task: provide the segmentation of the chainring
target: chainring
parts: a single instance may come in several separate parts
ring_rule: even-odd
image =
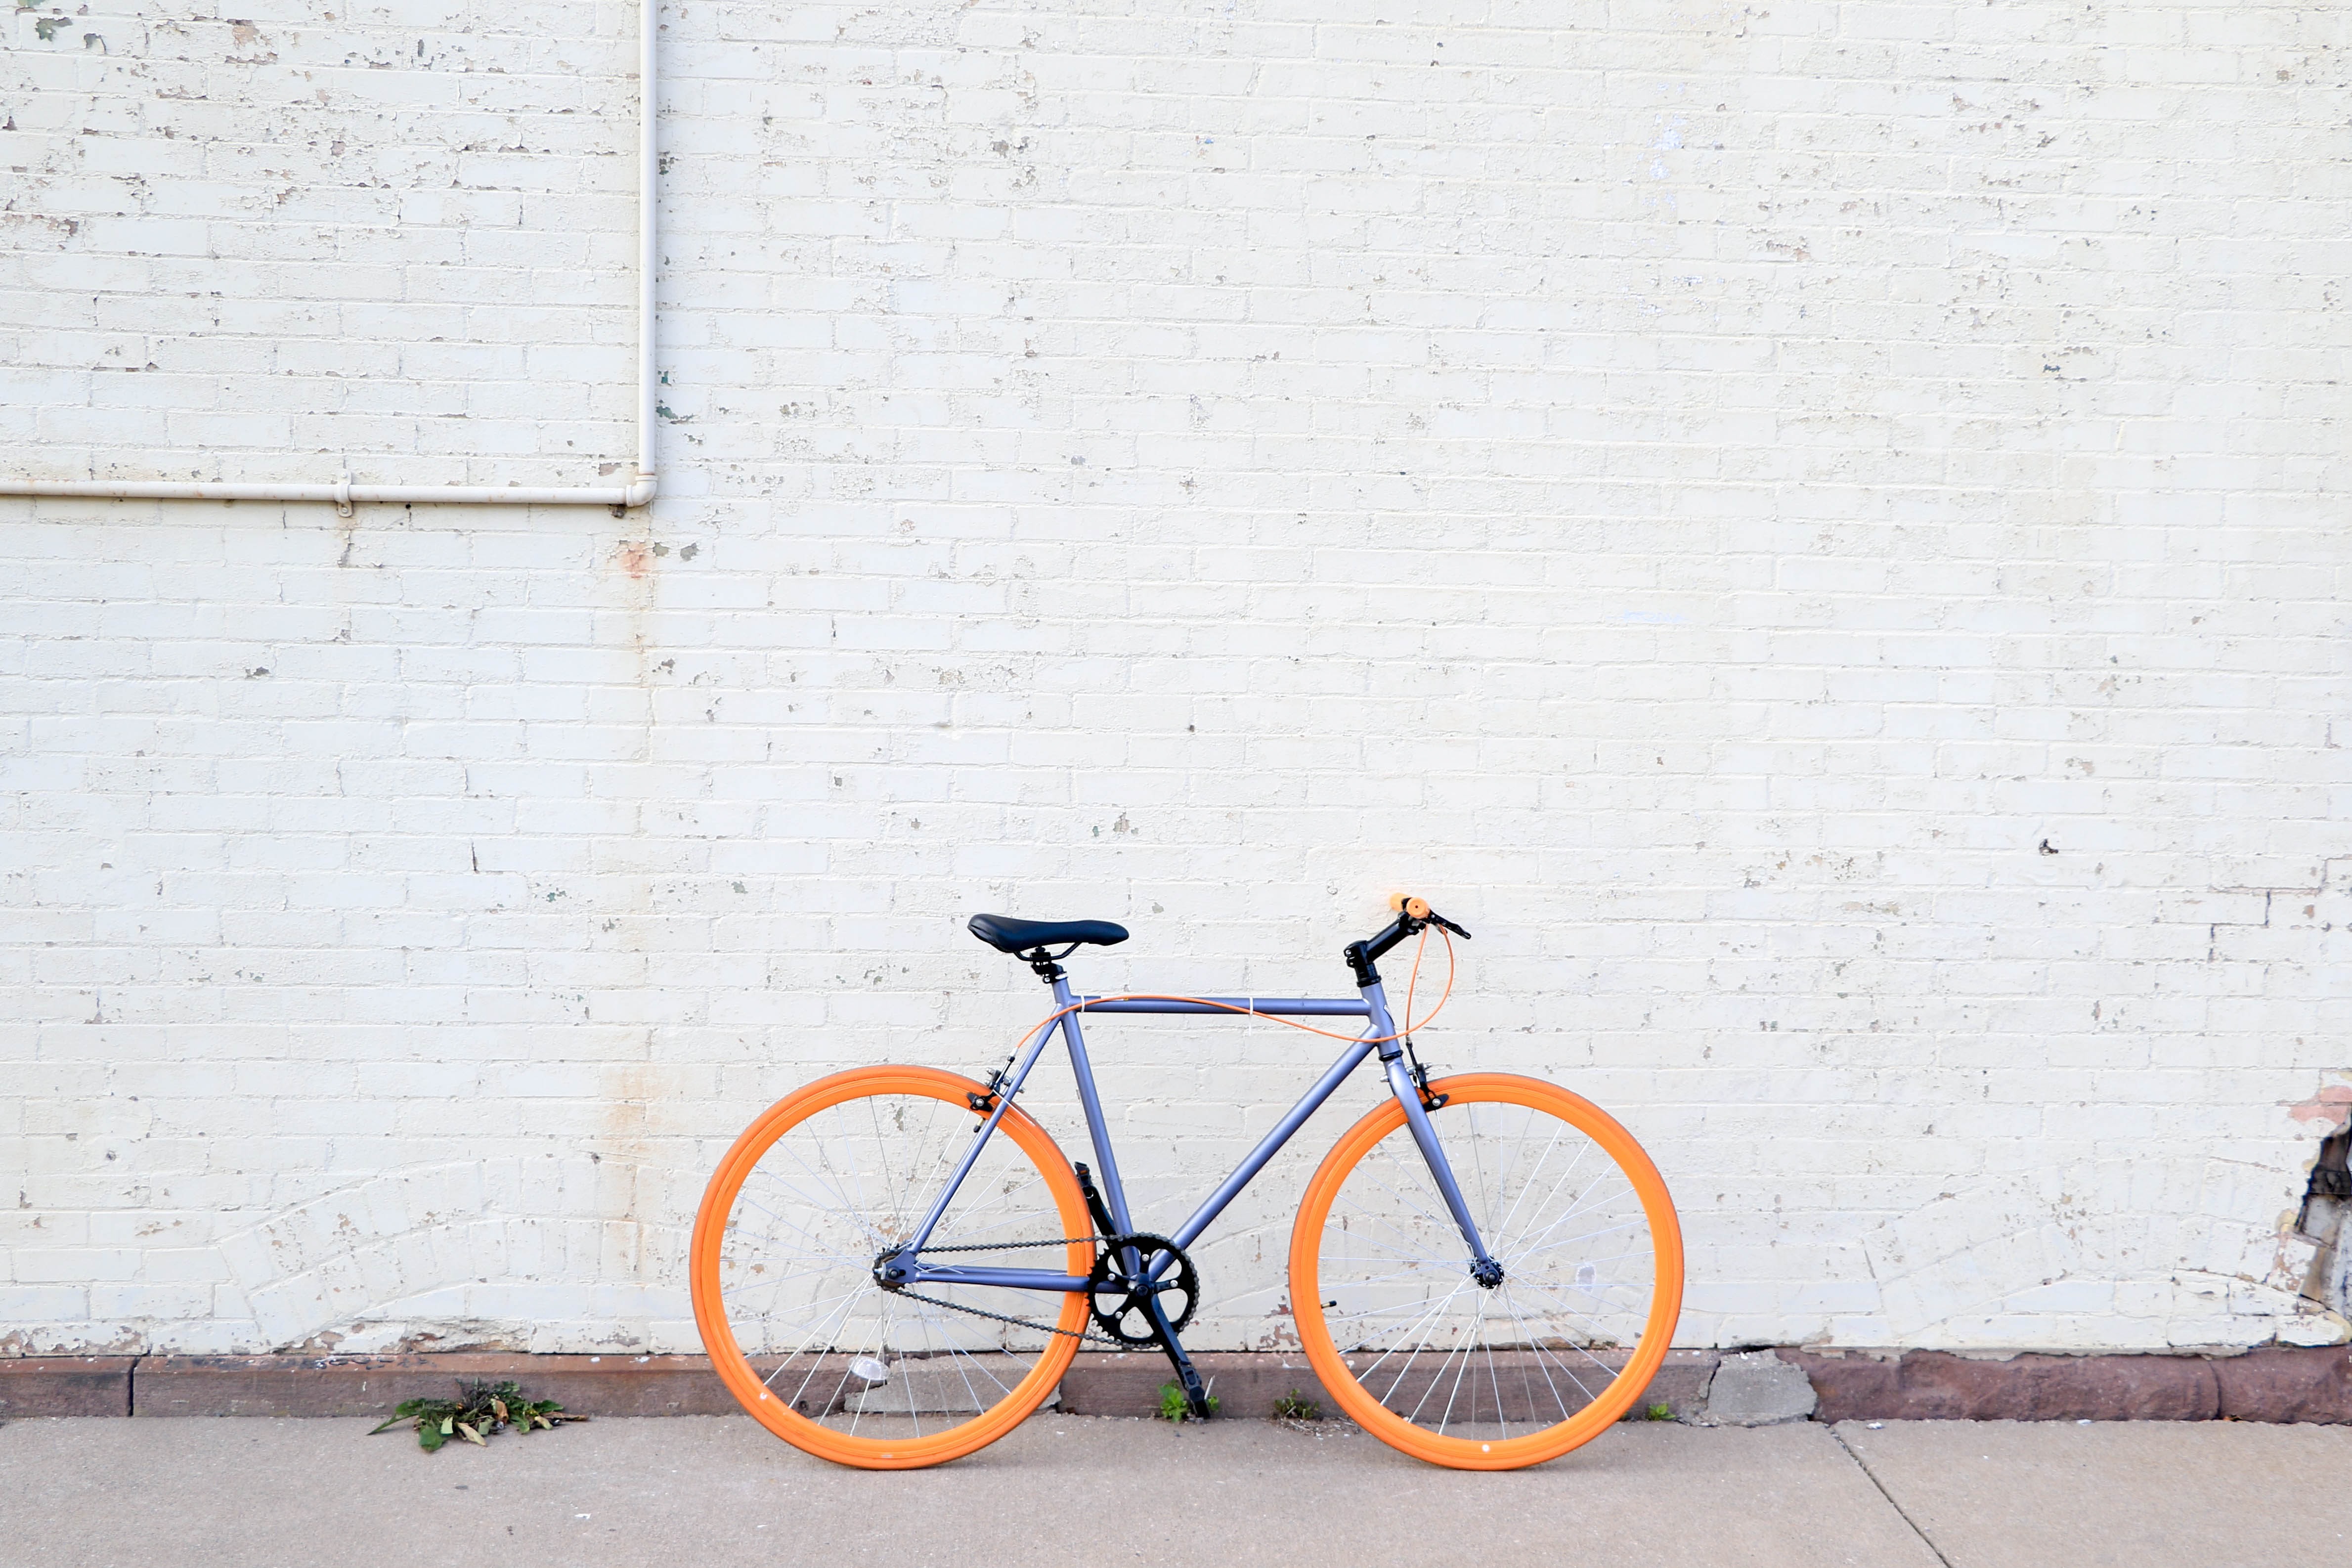
[[[1136,1232],[1108,1238],[1097,1257],[1088,1282],[1088,1301],[1093,1319],[1105,1333],[1123,1344],[1140,1347],[1162,1344],[1160,1332],[1151,1321],[1145,1302],[1156,1294],[1173,1331],[1181,1331],[1192,1320],[1200,1297],[1197,1270],[1184,1250],[1171,1239],[1155,1234]],[[1174,1264],[1153,1286],[1140,1286],[1126,1274],[1122,1255],[1129,1247],[1136,1249],[1143,1265],[1161,1251],[1173,1255]],[[1171,1309],[1168,1297],[1181,1294],[1181,1311]]]

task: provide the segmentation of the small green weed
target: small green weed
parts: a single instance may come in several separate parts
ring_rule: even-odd
[[[487,1437],[505,1426],[523,1434],[586,1420],[586,1416],[564,1415],[559,1402],[523,1400],[515,1382],[460,1384],[458,1400],[415,1398],[399,1404],[394,1415],[370,1432],[371,1436],[406,1422],[412,1423],[422,1449],[435,1452],[454,1436],[485,1447]]]
[[[1192,1417],[1188,1399],[1181,1385],[1173,1382],[1160,1385],[1159,1418],[1179,1424]],[[1218,1411],[1220,1402],[1215,1394],[1208,1394],[1206,1399],[1209,1414],[1213,1415]]]
[[[1663,1403],[1651,1405],[1646,1411],[1646,1418],[1652,1421],[1670,1421],[1675,1419],[1674,1413],[1670,1405]]]
[[[1294,1421],[1311,1422],[1322,1420],[1323,1413],[1319,1404],[1305,1395],[1295,1387],[1274,1402],[1274,1413],[1276,1419]]]

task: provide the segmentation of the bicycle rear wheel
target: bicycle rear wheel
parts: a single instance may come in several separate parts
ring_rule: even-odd
[[[981,1119],[965,1099],[983,1086],[957,1075],[924,1068],[887,1067],[845,1071],[811,1084],[771,1107],[740,1137],[713,1174],[698,1215],[689,1258],[695,1316],[716,1370],[746,1411],[787,1442],[828,1460],[866,1468],[915,1468],[967,1455],[1003,1436],[1051,1394],[1072,1359],[1087,1316],[1086,1296],[961,1284],[886,1290],[873,1276],[878,1257],[908,1240],[968,1149]],[[1093,1260],[1092,1223],[1069,1163],[1038,1123],[1010,1108],[925,1247],[969,1249],[940,1260],[1088,1274]]]
[[[1632,1405],[1664,1359],[1679,1310],[1683,1279],[1679,1225],[1662,1177],[1628,1131],[1591,1102],[1547,1082],[1508,1075],[1471,1073],[1436,1080],[1430,1088],[1448,1100],[1430,1120],[1503,1282],[1488,1289],[1471,1278],[1467,1250],[1395,1100],[1387,1101],[1345,1132],[1311,1180],[1294,1228],[1289,1266],[1293,1306],[1304,1350],[1326,1388],[1348,1416],[1402,1451],[1453,1468],[1503,1469],[1540,1463],[1590,1440]]]

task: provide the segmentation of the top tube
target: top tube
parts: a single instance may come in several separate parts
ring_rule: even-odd
[[[1075,999],[1078,1010],[1108,1013],[1165,1014],[1207,1014],[1235,1017],[1253,1013],[1276,1016],[1370,1016],[1370,1004],[1361,998],[1274,998],[1237,996],[1208,997],[1194,1001],[1150,998],[1081,996]]]

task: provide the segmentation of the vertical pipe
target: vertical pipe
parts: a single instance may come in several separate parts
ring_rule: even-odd
[[[638,175],[638,483],[649,500],[656,475],[656,299],[657,178],[656,120],[659,99],[656,57],[660,0],[641,0],[639,54],[640,108]]]

